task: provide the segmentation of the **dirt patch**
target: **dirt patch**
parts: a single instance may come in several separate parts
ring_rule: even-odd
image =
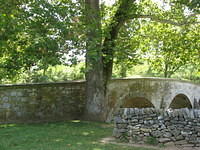
[[[117,142],[115,138],[113,137],[105,137],[107,138],[103,138],[99,141],[102,143],[107,144],[112,144],[124,146],[136,147],[149,148],[157,150],[200,150],[200,148],[188,147],[174,146],[176,145],[170,144],[169,144],[163,147],[155,146],[153,146],[145,144],[137,144],[127,143],[123,143]]]

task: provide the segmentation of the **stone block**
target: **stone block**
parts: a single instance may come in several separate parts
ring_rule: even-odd
[[[177,135],[179,136],[175,136],[176,141],[184,140],[184,137],[181,135]]]
[[[158,139],[159,143],[166,143],[171,141],[171,139],[169,138],[160,138]]]
[[[152,131],[151,134],[152,136],[158,138],[162,136],[162,133],[161,132],[156,130],[157,131]]]
[[[185,147],[189,147],[192,148],[196,145],[192,144],[182,144],[181,146],[185,148]]]
[[[144,133],[144,136],[150,136],[150,133]]]
[[[119,138],[122,134],[122,132],[121,132],[116,128],[114,128],[113,132],[113,136],[117,138]]]
[[[175,143],[170,141],[163,144],[167,147],[174,147],[175,144],[173,144]]]
[[[140,128],[140,131],[147,133],[151,132],[153,130],[145,128]]]
[[[172,134],[169,132],[164,132],[163,137],[168,138],[172,137]]]
[[[192,132],[190,130],[189,132],[181,131],[181,135],[185,136],[192,135]]]
[[[2,96],[2,101],[8,101],[9,99],[9,97],[8,96],[4,96],[3,98]]]
[[[189,143],[185,140],[182,140],[178,141],[173,142],[177,145],[182,145],[187,144]]]

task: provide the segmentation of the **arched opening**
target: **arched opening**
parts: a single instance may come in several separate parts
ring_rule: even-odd
[[[186,95],[182,94],[177,94],[179,95],[175,96],[170,105],[169,108],[175,109],[186,108],[192,108],[192,106],[190,102],[190,101]]]
[[[143,97],[134,97],[136,98],[132,98],[125,101],[122,107],[125,108],[147,108],[154,107],[154,106],[150,101]]]

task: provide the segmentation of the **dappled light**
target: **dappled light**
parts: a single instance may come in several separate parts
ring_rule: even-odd
[[[87,136],[91,133],[88,132],[82,132],[82,135]]]
[[[0,128],[1,128],[14,127],[18,125],[15,124],[3,124],[1,125],[0,123]]]
[[[64,140],[65,139],[58,139],[60,138],[54,140],[57,142],[60,142]]]
[[[82,121],[78,120],[73,120],[70,122],[75,123],[80,123]]]
[[[77,127],[75,123],[72,124],[69,120],[68,122],[39,124],[23,124],[17,125],[17,128],[0,128],[0,136],[1,134],[0,143],[0,150],[12,150],[16,149],[23,150],[32,150],[30,149],[39,150],[138,150],[134,147],[126,147],[118,145],[107,143],[103,143],[100,141],[102,138],[111,136],[112,130],[113,130],[112,126],[107,126],[107,128],[100,127],[105,124],[103,123],[91,122],[87,122],[81,121]],[[141,150],[150,150],[145,148],[141,148]]]
[[[82,145],[84,143],[80,142],[75,143],[78,145]]]
[[[82,132],[82,135],[87,136],[95,133],[93,132],[95,131],[90,131],[88,132]]]

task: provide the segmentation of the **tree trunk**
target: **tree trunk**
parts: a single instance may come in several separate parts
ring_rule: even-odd
[[[122,77],[123,78],[127,76],[127,68],[125,66],[121,65],[120,66],[120,77]]]
[[[107,31],[108,33],[104,40],[103,45],[103,51],[102,49],[103,55],[103,72],[105,84],[110,80],[112,76],[113,62],[114,55],[115,41],[117,38],[119,31],[121,27],[129,17],[130,14],[131,8],[133,5],[133,0],[119,0],[119,6],[112,20],[107,28]]]
[[[86,6],[86,13],[87,33],[87,38],[86,65],[86,98],[87,102],[86,104],[85,119],[90,120],[94,120],[101,121],[105,120],[104,116],[102,115],[104,106],[105,92],[104,94],[105,88],[103,80],[103,71],[102,54],[101,49],[102,51],[101,44],[102,39],[101,34],[101,23],[99,5],[99,0],[85,0]]]
[[[169,63],[165,62],[164,74],[164,78],[168,78],[168,64]]]
[[[104,39],[103,43],[102,45],[101,22],[99,4],[99,0],[85,0],[86,6],[86,21],[88,29],[87,32],[87,40],[86,63],[86,97],[87,101],[85,115],[85,119],[101,121],[105,121],[109,110],[107,103],[106,94],[108,81],[110,80],[112,75],[113,61],[114,54],[115,40],[117,37],[120,28],[128,17],[127,16],[129,12],[130,7],[133,2],[132,0],[119,0],[119,6],[113,19],[110,23],[107,29],[108,35]]]

